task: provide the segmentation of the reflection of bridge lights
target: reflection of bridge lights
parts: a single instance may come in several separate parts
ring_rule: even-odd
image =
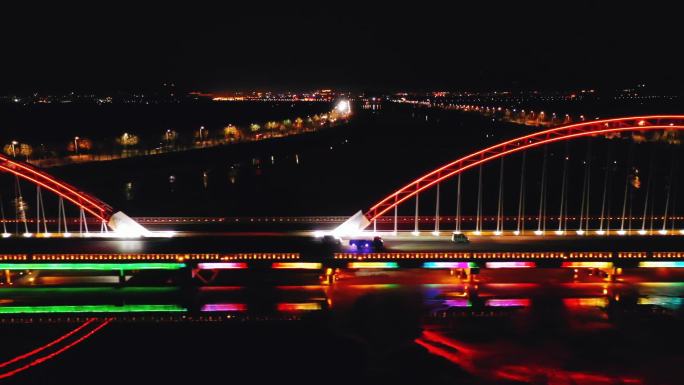
[[[415,236],[419,236],[420,234],[420,232],[418,231],[413,231],[412,230],[411,235]]]
[[[317,262],[275,262],[271,265],[273,269],[295,269],[316,270],[322,268],[322,264]]]
[[[597,230],[596,233],[598,235],[604,235],[606,232],[603,230]]]
[[[639,267],[648,268],[680,268],[684,267],[684,262],[680,261],[643,261],[639,263]]]
[[[46,232],[41,235],[46,238],[50,238],[52,235],[52,233]]]
[[[433,231],[431,234],[434,236],[439,236],[440,234],[440,232],[438,231]]]
[[[11,233],[2,233],[2,236],[3,238],[7,238],[11,237]]]
[[[494,234],[495,236],[499,236],[503,234],[502,233],[501,231],[495,231]]]
[[[662,229],[657,232],[662,235],[667,235],[668,232],[666,231],[668,230]]]
[[[71,233],[67,232],[66,232],[61,235],[65,238],[67,238],[71,237]]]
[[[456,262],[448,261],[444,262],[440,261],[433,261],[429,262],[423,262],[423,268],[434,269],[459,269],[476,268],[477,264],[473,262]]]
[[[640,229],[639,231],[638,229],[638,234],[641,235],[646,235],[647,233],[648,232],[644,229]]]
[[[584,230],[578,229],[580,230],[576,230],[576,234],[578,235],[582,235],[586,232]]]
[[[242,312],[247,310],[247,305],[240,303],[217,303],[215,304],[206,304],[202,306],[201,311],[204,312]]]
[[[28,306],[6,306],[0,307],[0,314],[30,314],[53,313],[107,313],[148,312],[184,312],[188,310],[178,305],[156,304],[143,304],[113,305],[106,304],[104,305],[62,305]]]
[[[187,266],[183,263],[147,262],[107,263],[70,263],[0,263],[0,270],[91,270],[112,271],[149,270],[178,270]]]
[[[626,231],[621,229],[622,230],[618,230],[617,233],[619,235],[625,235],[626,233]]]
[[[544,234],[545,233],[541,230],[535,230],[534,233],[535,235],[540,236]]]
[[[506,268],[532,268],[536,267],[535,262],[521,261],[499,261],[497,262],[486,262],[486,267],[491,269]]]
[[[473,234],[474,235],[478,236],[482,234],[481,231],[474,231]]]
[[[562,262],[561,267],[564,268],[613,268],[613,262],[593,261],[578,261],[576,262]]]
[[[462,233],[460,232],[462,231],[455,230],[457,231],[453,231],[453,234],[457,234],[457,235]]]
[[[304,302],[300,303],[278,303],[276,307],[278,312],[286,312],[307,311],[316,311],[322,309],[322,304],[315,302]]]
[[[28,232],[26,232],[22,234],[24,238],[25,237],[28,238],[33,236],[33,234]]]
[[[217,270],[230,269],[247,269],[247,264],[243,262],[217,262],[213,263],[209,262],[210,263],[198,263],[198,269],[202,270],[219,269]]]
[[[517,236],[518,235],[520,235],[520,231],[516,230],[512,232],[514,233],[513,234]]]
[[[348,268],[353,269],[377,269],[394,268],[398,268],[398,264],[395,262],[351,262],[348,264]]]
[[[560,230],[556,230],[555,233],[556,235],[560,235],[559,236],[564,234],[564,231]]]
[[[531,303],[531,299],[521,298],[513,298],[511,299],[489,299],[485,301],[485,306],[496,307],[528,307]]]
[[[679,230],[679,233],[683,235],[684,235],[684,229],[680,229],[682,230]]]

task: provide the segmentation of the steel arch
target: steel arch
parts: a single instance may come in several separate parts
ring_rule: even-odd
[[[617,132],[659,130],[663,129],[672,130],[684,130],[684,115],[651,115],[647,116],[626,117],[589,121],[556,127],[506,141],[473,153],[449,163],[418,178],[383,199],[364,212],[364,215],[370,223],[391,209],[424,190],[444,180],[457,175],[471,168],[507,155],[545,144],[587,136],[598,135]]]
[[[53,192],[59,196],[71,202],[102,221],[108,222],[113,213],[113,209],[105,203],[89,194],[85,193],[70,185],[29,164],[14,160],[4,155],[0,154],[0,171],[7,172],[41,187]]]

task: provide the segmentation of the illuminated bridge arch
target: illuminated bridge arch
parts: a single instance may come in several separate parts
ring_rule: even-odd
[[[112,230],[125,233],[132,236],[148,235],[148,231],[127,216],[121,212],[114,212],[113,208],[97,198],[87,193],[80,191],[75,187],[29,164],[17,161],[4,155],[0,154],[0,172],[6,172],[40,187],[50,191],[62,198],[72,203],[99,221],[108,225]]]
[[[487,163],[507,155],[550,143],[564,141],[582,137],[614,133],[636,131],[669,130],[684,130],[684,115],[653,115],[596,120],[561,126],[541,131],[506,141],[473,153],[446,164],[418,178],[402,187],[378,202],[363,212],[363,216],[358,213],[339,228],[346,225],[345,230],[351,227],[362,229],[390,210],[423,191],[443,181],[479,165]]]

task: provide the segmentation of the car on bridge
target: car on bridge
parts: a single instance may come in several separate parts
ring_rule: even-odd
[[[465,234],[461,233],[453,233],[452,236],[452,242],[456,243],[460,243],[465,244],[469,243],[469,239],[468,238]]]
[[[355,246],[357,250],[369,251],[376,250],[380,250],[384,249],[384,242],[381,237],[375,236],[372,240],[364,239],[349,239],[349,246]]]
[[[341,246],[341,239],[332,235],[323,235],[325,236],[321,237],[321,241],[324,245],[333,246]]]

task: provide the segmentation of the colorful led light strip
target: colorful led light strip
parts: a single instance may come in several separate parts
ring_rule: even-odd
[[[398,268],[397,262],[351,262],[348,264],[348,268],[353,269],[387,269]]]
[[[322,308],[321,304],[317,302],[307,302],[303,303],[277,303],[277,310],[282,312],[299,311],[312,311],[321,310]]]
[[[519,261],[505,261],[503,262],[486,262],[486,268],[494,269],[501,268],[532,268],[536,267],[535,262]]]
[[[579,261],[577,262],[563,262],[561,267],[566,268],[613,268],[613,262],[589,261]]]
[[[637,304],[642,305],[654,305],[670,309],[675,310],[681,307],[684,303],[684,299],[680,297],[653,296],[655,297],[641,297],[637,299]]]
[[[639,263],[639,267],[650,268],[684,268],[684,262],[680,261],[643,261]]]
[[[530,299],[521,298],[513,299],[489,299],[485,301],[485,306],[496,307],[529,307],[531,302]]]
[[[36,306],[0,306],[0,314],[33,314],[56,313],[129,313],[146,312],[184,312],[188,309],[176,305],[158,304],[160,305],[138,304],[131,304],[122,306],[110,305],[58,305]]]
[[[171,270],[176,270],[186,267],[185,263],[153,263],[148,263],[0,263],[0,270],[146,270],[150,269]]]
[[[272,269],[299,269],[316,270],[322,268],[322,264],[317,262],[276,262],[272,264]]]
[[[423,268],[438,269],[460,269],[473,268],[477,268],[477,264],[473,262],[438,262],[433,261],[429,262],[423,262]]]
[[[234,269],[245,269],[248,267],[246,262],[211,262],[209,263],[199,263],[198,268],[202,270],[213,270]]]
[[[216,304],[206,304],[202,306],[201,311],[204,312],[242,312],[247,310],[247,305],[240,303],[218,303]]]
[[[472,306],[472,304],[469,300],[464,298],[465,299],[456,299],[446,300],[444,301],[444,305],[451,307],[468,307]]]
[[[566,307],[604,307],[608,306],[609,300],[605,297],[589,297],[587,298],[567,298],[563,299],[563,302]]]

